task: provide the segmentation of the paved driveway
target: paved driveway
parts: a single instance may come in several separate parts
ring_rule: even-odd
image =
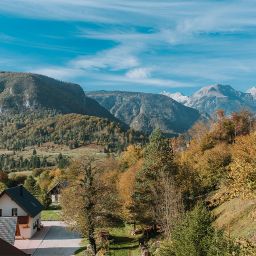
[[[50,222],[43,222],[44,227],[44,232],[38,234],[30,240],[21,241],[16,241],[15,245],[19,248],[24,250],[25,252],[32,253],[33,256],[69,256],[73,255],[76,250],[80,248],[81,239],[78,234],[66,230],[65,226],[62,222],[52,221]]]

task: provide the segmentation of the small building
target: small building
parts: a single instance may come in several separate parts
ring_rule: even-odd
[[[17,219],[16,237],[23,239],[29,239],[40,229],[41,225],[41,212],[43,209],[43,207],[39,201],[29,192],[21,185],[4,190],[0,195],[0,217],[2,220],[6,217],[16,217]]]
[[[24,252],[15,247],[4,240],[0,238],[0,255],[5,256],[29,256],[29,254],[27,254]]]
[[[59,204],[60,203],[61,191],[63,188],[67,187],[68,184],[67,181],[60,181],[55,184],[51,188],[48,192],[48,194],[51,198],[52,203],[57,204]]]

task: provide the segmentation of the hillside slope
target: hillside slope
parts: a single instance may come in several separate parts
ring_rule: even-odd
[[[29,110],[40,109],[51,109],[64,114],[73,113],[89,115],[107,118],[116,122],[116,120],[106,109],[99,105],[96,101],[85,96],[83,89],[79,85],[71,83],[62,82],[46,76],[36,74],[26,73],[2,72],[0,74],[0,113],[6,113],[10,112],[19,113]]]
[[[0,119],[0,148],[12,150],[22,150],[28,146],[38,145],[39,146],[47,142],[52,142],[58,145],[66,145],[72,148],[76,148],[87,145],[94,144],[105,146],[108,151],[115,151],[123,148],[130,143],[139,142],[142,135],[133,131],[124,129],[121,125],[115,122],[111,122],[110,120],[96,117],[77,114],[55,115],[38,112],[12,115],[2,115]]]
[[[234,198],[230,200],[223,203],[216,208],[213,212],[216,217],[215,223],[218,227],[223,229],[230,235],[235,238],[241,238],[250,240],[256,243],[256,200],[250,199]]]

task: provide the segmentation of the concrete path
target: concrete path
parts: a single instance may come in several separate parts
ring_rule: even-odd
[[[68,231],[65,226],[62,222],[54,221],[47,222],[43,222],[44,227],[44,233],[39,233],[34,237],[30,240],[21,240],[15,242],[15,246],[21,249],[26,252],[30,253],[34,256],[69,256],[73,255],[76,250],[80,248],[81,239],[78,234]]]

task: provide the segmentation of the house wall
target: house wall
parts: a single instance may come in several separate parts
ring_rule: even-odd
[[[37,231],[37,226],[34,228],[33,228],[37,221],[38,219],[39,223],[40,226],[41,222],[41,213],[38,214],[38,215],[33,218],[31,217],[29,218],[29,222],[31,229],[31,236],[33,236]]]
[[[38,219],[39,221],[39,226],[41,223],[41,213],[39,214],[33,218],[31,217],[29,217],[29,221],[27,225],[19,225],[21,236],[22,238],[27,239],[31,238],[37,231],[37,226],[35,226],[35,225]]]
[[[11,199],[8,195],[4,194],[0,199],[0,209],[2,209],[2,216],[4,217],[8,217],[12,216],[12,208],[17,208],[18,210],[18,216],[26,216],[28,215],[20,206],[16,204],[16,202]]]
[[[60,199],[61,195],[59,194],[52,194],[51,197],[52,203],[56,203],[56,204],[60,203]]]

